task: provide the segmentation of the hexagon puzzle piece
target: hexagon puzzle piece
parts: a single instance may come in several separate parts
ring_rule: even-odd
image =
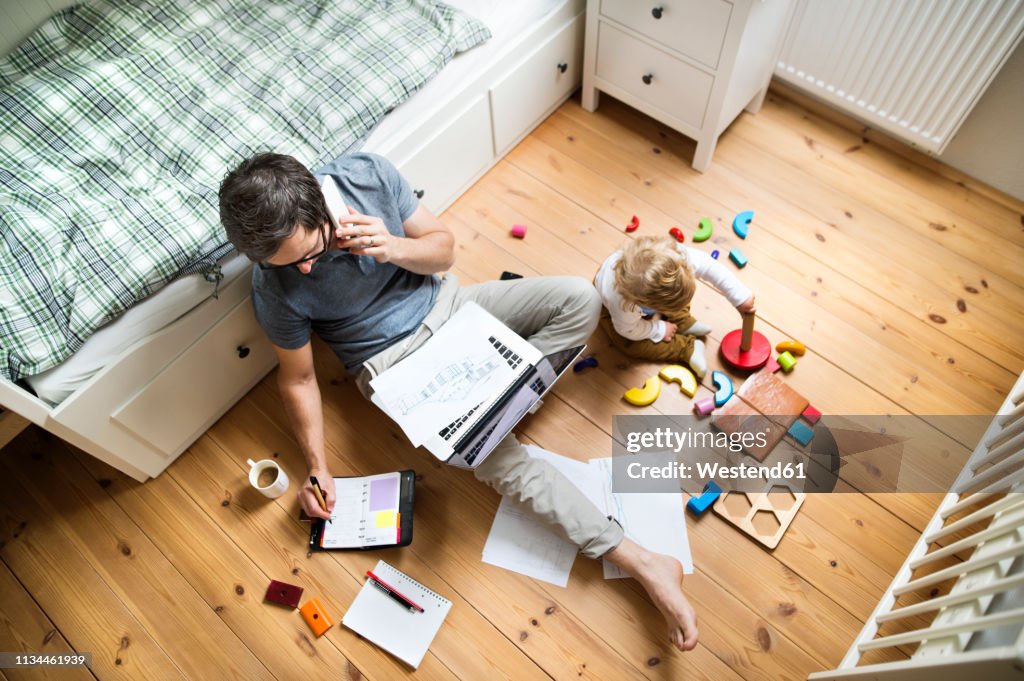
[[[716,392],[714,396],[714,400],[715,406],[722,407],[734,393],[733,386],[731,379],[724,373],[716,370],[712,372],[712,381],[716,388]]]
[[[660,370],[659,375],[661,379],[667,382],[675,382],[679,383],[681,392],[692,398],[695,395],[698,385],[695,377],[689,369],[681,365],[668,365]]]
[[[659,397],[661,389],[661,381],[657,375],[646,380],[644,386],[640,388],[633,388],[627,391],[623,396],[626,401],[636,406],[647,406],[653,403]]]
[[[732,224],[734,232],[742,239],[746,238],[748,234],[749,226],[754,216],[753,211],[744,211],[735,216]]]

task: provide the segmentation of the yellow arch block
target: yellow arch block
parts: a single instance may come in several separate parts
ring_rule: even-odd
[[[627,391],[623,396],[626,401],[635,406],[647,406],[656,401],[660,394],[661,388],[661,382],[658,376],[654,376],[646,380],[643,388],[633,388]]]
[[[795,356],[804,356],[806,349],[803,343],[797,341],[789,340],[777,344],[776,349],[777,353],[789,352]]]
[[[667,382],[674,382],[679,383],[681,392],[691,397],[694,397],[698,384],[696,378],[689,368],[679,365],[669,365],[661,369],[659,373],[660,378]]]

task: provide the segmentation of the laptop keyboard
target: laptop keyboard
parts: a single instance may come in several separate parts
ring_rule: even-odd
[[[522,364],[523,359],[520,355],[499,340],[494,336],[490,336],[488,340],[500,355],[514,371]],[[480,405],[478,405],[453,421],[439,432],[439,436],[447,441],[452,439],[458,432],[463,424],[476,412]]]
[[[497,426],[496,422],[479,438],[477,442],[464,456],[464,460],[467,465],[472,465],[478,455],[485,444],[489,439],[491,434]]]
[[[517,369],[522,362],[522,357],[495,337],[496,336],[490,336],[489,341],[506,361],[512,369]]]
[[[465,423],[479,407],[481,405],[477,405],[461,416],[459,417],[439,432],[439,435],[446,440],[450,440],[457,432],[461,425]]]

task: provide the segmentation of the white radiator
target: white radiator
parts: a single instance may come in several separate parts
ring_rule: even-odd
[[[940,154],[1024,34],[1024,0],[798,0],[774,74],[789,84],[919,148]]]

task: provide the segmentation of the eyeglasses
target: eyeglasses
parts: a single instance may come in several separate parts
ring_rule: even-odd
[[[321,240],[323,245],[322,249],[315,253],[295,261],[285,264],[272,264],[264,262],[259,262],[258,265],[262,270],[269,270],[285,268],[295,266],[300,264],[320,257],[328,251],[329,247],[326,224],[321,227]]]

